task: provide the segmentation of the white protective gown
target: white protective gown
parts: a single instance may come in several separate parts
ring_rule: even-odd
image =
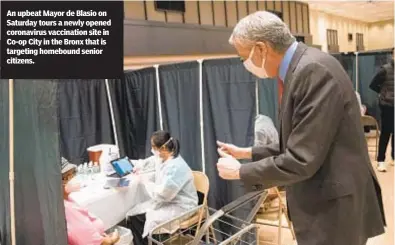
[[[258,115],[255,120],[255,135],[254,146],[264,146],[270,144],[278,143],[279,142],[279,138],[277,130],[273,122],[270,117],[263,115]]]
[[[363,116],[365,114],[366,110],[365,106],[363,105],[361,101],[361,97],[359,93],[357,92],[355,92],[360,108],[361,114]]]
[[[137,205],[131,210],[128,212],[127,217],[145,213],[146,215],[143,237],[146,237],[153,229],[159,225],[176,217],[181,214],[191,210],[198,206],[198,198],[191,169],[189,167],[182,157],[178,155],[178,157],[169,159],[165,162],[156,161],[155,166],[155,176],[153,181],[146,181],[145,184],[148,195],[152,198],[148,202]],[[156,158],[151,157],[149,162],[151,163],[145,166],[152,165],[152,160]],[[144,162],[147,164],[148,160]],[[176,229],[178,227],[171,227]]]

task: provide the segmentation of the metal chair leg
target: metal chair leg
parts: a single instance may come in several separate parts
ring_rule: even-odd
[[[376,131],[376,150],[375,159],[377,159],[378,154],[378,150],[379,138],[380,136],[379,135],[378,128]]]
[[[278,188],[277,187],[273,187],[273,189],[275,192],[277,196],[279,201],[278,212],[278,219],[279,217],[278,224],[278,234],[277,245],[281,245],[282,243],[282,230],[283,228],[287,228],[290,229],[293,239],[294,240],[296,240],[296,237],[291,220],[289,219],[287,211],[286,204],[283,202],[281,194]],[[284,214],[286,218],[287,222],[287,227],[282,225],[282,214]],[[277,226],[272,224],[266,223],[268,224],[259,222],[261,223],[260,224],[270,225],[271,226]]]
[[[209,231],[210,232],[212,233],[213,239],[213,244],[218,244],[216,239],[215,232],[212,226],[210,226]]]
[[[281,204],[280,202],[279,209],[279,213],[278,211],[279,219],[278,234],[278,245],[281,245],[282,243],[282,238],[281,240],[282,236],[282,209]]]

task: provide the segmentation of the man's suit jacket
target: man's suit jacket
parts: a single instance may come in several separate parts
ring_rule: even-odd
[[[285,78],[285,85],[280,112],[280,144],[263,147],[253,147],[252,154],[254,162],[243,164],[240,170],[240,177],[245,184],[262,186],[268,188],[275,186],[286,186],[286,194],[290,217],[293,222],[298,245],[362,245],[369,238],[383,233],[385,222],[380,186],[371,164],[360,118],[360,109],[350,79],[338,61],[328,54],[299,43]]]

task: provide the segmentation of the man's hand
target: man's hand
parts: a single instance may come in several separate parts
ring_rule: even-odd
[[[219,174],[220,178],[231,180],[235,180],[240,179],[240,175],[239,171],[241,166],[240,162],[237,160],[232,156],[226,153],[220,149],[218,149],[218,152],[221,158],[218,160],[217,167]]]
[[[223,152],[230,155],[235,158],[238,159],[251,159],[252,157],[252,149],[250,148],[244,148],[238,147],[232,144],[228,144],[218,141],[217,142],[218,148]]]

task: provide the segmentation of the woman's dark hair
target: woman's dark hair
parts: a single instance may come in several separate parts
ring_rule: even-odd
[[[173,156],[176,157],[179,155],[180,149],[179,141],[176,139],[170,136],[170,133],[165,131],[160,130],[153,133],[152,138],[152,142],[155,147],[159,149],[161,147],[172,153]]]

